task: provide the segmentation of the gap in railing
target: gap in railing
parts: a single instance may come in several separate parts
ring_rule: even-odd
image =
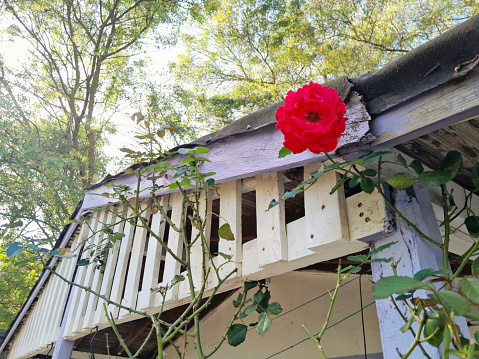
[[[257,231],[256,208],[256,191],[255,190],[251,191],[242,193],[241,210],[242,241],[244,243],[257,238]]]
[[[212,212],[216,214],[209,214],[211,217],[211,224],[210,247],[210,251],[211,255],[215,256],[219,249],[219,237],[218,233],[219,227],[219,219],[218,215],[220,215],[219,210],[220,212],[220,199],[218,198],[219,199],[214,199],[212,202]]]

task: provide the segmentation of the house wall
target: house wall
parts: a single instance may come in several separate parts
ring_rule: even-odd
[[[306,359],[319,357],[316,346],[308,339],[292,348],[287,349],[308,337],[302,326],[303,325],[312,333],[316,334],[321,330],[329,307],[330,299],[329,291],[334,289],[336,282],[336,274],[304,271],[299,272],[295,271],[271,278],[269,286],[272,296],[271,302],[278,301],[284,310],[280,315],[274,317],[270,331],[263,338],[253,330],[249,330],[245,342],[234,348],[225,343],[213,357],[233,359],[266,359],[279,352],[286,349],[283,353],[274,356],[275,359],[297,358]],[[330,326],[344,319],[343,321],[326,331],[321,343],[328,358],[364,357],[363,331],[360,312],[346,319],[345,318],[360,310],[359,276],[355,275],[347,279],[339,292],[330,322]],[[231,301],[236,298],[236,293],[202,320],[202,344],[206,354],[211,351],[224,333],[225,326],[232,317],[235,309]],[[364,322],[367,352],[369,358],[382,358],[382,354],[371,355],[382,352],[375,303],[364,309]],[[362,275],[361,280],[364,307],[373,302],[371,276]],[[188,338],[186,358],[197,358],[194,343],[192,338]],[[177,356],[171,346],[166,348],[167,359]],[[257,314],[253,313],[244,320],[248,324],[257,320]],[[184,341],[183,337],[176,341],[182,351]],[[313,300],[322,295],[320,299]]]

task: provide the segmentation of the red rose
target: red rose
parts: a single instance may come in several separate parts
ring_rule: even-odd
[[[279,106],[276,115],[277,123],[276,127],[282,131],[285,137],[284,146],[294,153],[300,153],[308,149],[312,152],[317,154],[332,151],[337,147],[339,137],[345,130],[345,121],[348,119],[344,117],[346,112],[344,103],[337,93],[335,89],[324,87],[319,84],[311,82],[309,85],[305,85],[296,92],[290,90],[285,99],[285,106]]]

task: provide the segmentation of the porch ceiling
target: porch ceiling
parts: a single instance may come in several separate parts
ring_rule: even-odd
[[[462,169],[455,179],[456,183],[469,190],[475,189],[471,179],[471,173],[473,165],[479,161],[479,118],[475,118],[470,120],[461,122],[430,133],[396,146],[401,151],[413,158],[418,160],[430,168],[435,169],[439,168],[440,162],[447,152],[454,150],[461,152],[464,158],[464,164]]]

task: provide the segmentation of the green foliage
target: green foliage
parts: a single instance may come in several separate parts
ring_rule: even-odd
[[[41,271],[41,266],[35,261],[35,255],[31,252],[24,251],[13,258],[7,258],[6,250],[0,245],[0,288],[3,288],[0,291],[0,329],[7,329],[10,323],[14,318],[26,299],[30,290],[33,286]],[[12,237],[4,238],[5,241],[12,242]]]

